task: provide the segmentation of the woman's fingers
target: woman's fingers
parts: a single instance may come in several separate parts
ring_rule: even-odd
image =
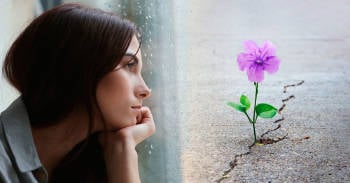
[[[141,110],[141,116],[142,120],[141,118],[141,123],[143,123],[151,120],[152,122],[153,120],[153,116],[149,108],[147,107],[142,107]]]
[[[139,113],[138,114],[136,118],[137,122],[137,124],[141,123],[142,117],[142,112],[141,112]]]
[[[104,141],[105,142],[101,144],[107,144],[117,142],[121,142],[122,141],[126,143],[131,143],[135,145],[135,146],[150,136],[155,133],[155,126],[152,114],[149,108],[147,107],[142,107],[141,110],[140,114],[136,117],[137,119],[137,124],[135,125],[126,127],[121,129],[117,131],[103,132],[100,136],[100,142]]]
[[[130,128],[130,129],[132,132],[133,137],[136,143],[137,144],[141,142],[150,136],[155,133],[155,126],[152,114],[149,108],[147,107],[142,107],[141,110],[141,114],[142,118],[140,124],[138,124]]]

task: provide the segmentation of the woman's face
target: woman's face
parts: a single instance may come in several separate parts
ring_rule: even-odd
[[[117,67],[111,72],[105,75],[98,84],[96,94],[98,104],[106,126],[101,125],[101,123],[97,125],[98,130],[103,130],[107,127],[107,130],[118,130],[122,128],[134,125],[137,123],[141,113],[140,112],[143,100],[150,96],[150,90],[145,83],[141,74],[142,65],[141,52],[139,49],[139,43],[136,37],[134,36],[125,55]]]

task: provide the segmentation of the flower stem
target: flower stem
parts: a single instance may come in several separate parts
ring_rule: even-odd
[[[247,113],[248,112],[244,112],[244,113],[248,119],[250,123],[254,123],[253,122]]]
[[[257,116],[255,108],[256,108],[256,104],[258,92],[258,82],[254,82],[255,88],[255,96],[254,103],[253,116],[253,120],[252,125],[253,123],[254,137],[254,143],[258,142],[257,141],[256,137],[255,124],[257,120],[257,117],[259,116]]]
[[[256,123],[252,123],[253,127],[254,135],[254,143],[257,143],[256,135],[255,124]]]

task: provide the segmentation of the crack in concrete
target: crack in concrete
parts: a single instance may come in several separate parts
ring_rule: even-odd
[[[304,140],[310,139],[310,136],[305,136],[302,138],[289,139],[293,142],[298,143],[299,143],[303,141]]]
[[[233,169],[237,166],[238,158],[242,158],[244,156],[251,154],[252,150],[251,152],[252,147],[256,145],[254,142],[252,145],[248,146],[248,150],[247,152],[235,155],[233,160],[229,162],[230,167],[229,169],[224,171],[222,175],[219,179],[214,182],[219,183],[221,183],[221,181],[230,177],[228,174],[233,171]],[[281,141],[285,139],[287,139],[288,133],[284,136],[280,138],[279,136],[277,139],[263,138],[266,135],[281,128],[281,124],[277,124],[279,125],[275,128],[274,129],[270,129],[262,134],[263,135],[260,135],[259,141],[260,143],[265,145],[269,144],[273,144]],[[286,106],[286,101],[287,103],[290,99],[294,99],[295,97],[294,95],[290,95],[290,96],[284,99],[282,99],[282,106],[277,110],[280,115]],[[300,86],[304,83],[304,79],[300,82],[295,84],[286,85],[282,88],[284,88],[283,93],[287,93],[287,88],[292,87]],[[282,115],[283,116],[279,119],[276,120],[272,123],[280,123],[280,122],[285,120],[284,116]]]
[[[295,96],[293,95],[291,95],[287,98],[282,100],[283,104],[284,103],[290,100],[291,99],[295,98]]]
[[[303,80],[298,83],[284,86],[283,94],[284,93],[288,92],[287,91],[288,86],[289,87],[293,87],[302,85],[304,82],[304,80]]]
[[[274,121],[273,123],[278,123],[286,119],[284,117],[283,115],[281,118]]]
[[[234,160],[229,162],[230,168],[228,170],[224,171],[223,175],[217,180],[214,182],[218,183],[221,183],[222,180],[229,178],[228,174],[237,166],[238,158],[242,158],[242,157],[251,153],[251,148],[255,145],[253,144],[249,146],[249,151],[244,153],[238,154],[234,156]]]
[[[296,97],[294,95],[290,95],[290,96],[284,99],[282,99],[282,103],[283,103],[281,107],[278,109],[278,112],[280,115],[286,106],[286,102],[290,100],[290,99],[294,99]]]
[[[265,132],[260,136],[261,138],[268,134],[269,133],[278,129],[281,127],[281,124],[277,124],[279,125],[275,128],[271,130],[269,130]]]
[[[273,144],[281,141],[287,138],[288,134],[284,135],[286,136],[281,137],[277,137],[275,141],[275,139],[267,138],[260,138],[259,141],[260,143],[265,145],[269,144]]]

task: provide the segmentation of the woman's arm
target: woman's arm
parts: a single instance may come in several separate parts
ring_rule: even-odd
[[[141,107],[141,116],[140,121],[137,125],[124,128],[118,131],[114,132],[108,132],[101,134],[100,139],[102,146],[103,146],[107,172],[107,177],[108,183],[140,183],[140,179],[138,167],[138,157],[137,153],[135,149],[136,145],[138,144],[150,136],[155,132],[155,127],[153,118],[150,109],[146,107]]]

